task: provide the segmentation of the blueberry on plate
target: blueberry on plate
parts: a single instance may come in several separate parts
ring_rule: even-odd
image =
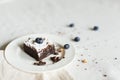
[[[93,29],[95,31],[96,31],[100,28],[98,26],[94,26]]]
[[[41,38],[36,38],[35,41],[36,43],[41,44],[43,43],[43,39]]]
[[[67,26],[71,27],[74,27],[74,23],[72,23]]]
[[[79,37],[75,37],[74,40],[75,42],[79,42],[80,40],[80,38]]]
[[[69,49],[70,47],[70,45],[69,44],[65,44],[64,47],[64,49]]]

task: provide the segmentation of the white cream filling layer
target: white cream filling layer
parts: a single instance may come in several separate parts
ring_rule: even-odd
[[[44,38],[44,40],[42,44],[40,44],[36,42],[35,43],[35,38],[27,38],[29,39],[25,41],[24,44],[30,47],[35,49],[38,53],[43,49],[47,47],[49,45],[53,45],[53,42],[50,41],[46,38]]]

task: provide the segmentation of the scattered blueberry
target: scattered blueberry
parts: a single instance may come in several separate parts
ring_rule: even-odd
[[[64,47],[64,49],[67,49],[71,46],[69,44],[65,44]]]
[[[79,42],[80,40],[80,38],[79,37],[76,37],[75,36],[74,41]]]
[[[43,43],[43,39],[41,38],[37,38],[36,37],[35,42],[41,44]]]
[[[74,23],[72,23],[67,26],[71,27],[74,27]]]
[[[100,28],[98,26],[94,26],[92,30],[96,31]]]

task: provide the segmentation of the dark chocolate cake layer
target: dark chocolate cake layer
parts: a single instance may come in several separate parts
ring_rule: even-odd
[[[49,45],[45,48],[43,49],[39,52],[36,51],[36,49],[32,48],[31,47],[24,44],[24,50],[25,52],[36,60],[39,61],[45,58],[51,54],[54,54],[55,52],[55,50],[54,45]],[[39,54],[41,55],[38,55]]]
[[[35,49],[29,47],[24,44],[24,50],[28,55],[32,57],[36,60],[39,61],[38,53],[37,52]]]

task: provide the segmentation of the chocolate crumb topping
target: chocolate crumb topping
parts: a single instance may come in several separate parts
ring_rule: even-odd
[[[56,53],[55,51],[54,55],[58,55],[57,51]]]
[[[65,58],[64,55],[63,58]]]
[[[62,52],[61,48],[60,48],[56,50],[59,52]]]
[[[40,62],[35,62],[34,65],[45,65],[46,63],[47,62],[38,61]]]
[[[54,57],[50,57],[50,59],[51,59],[53,63],[55,63],[61,60],[60,59],[60,58],[55,56]]]

